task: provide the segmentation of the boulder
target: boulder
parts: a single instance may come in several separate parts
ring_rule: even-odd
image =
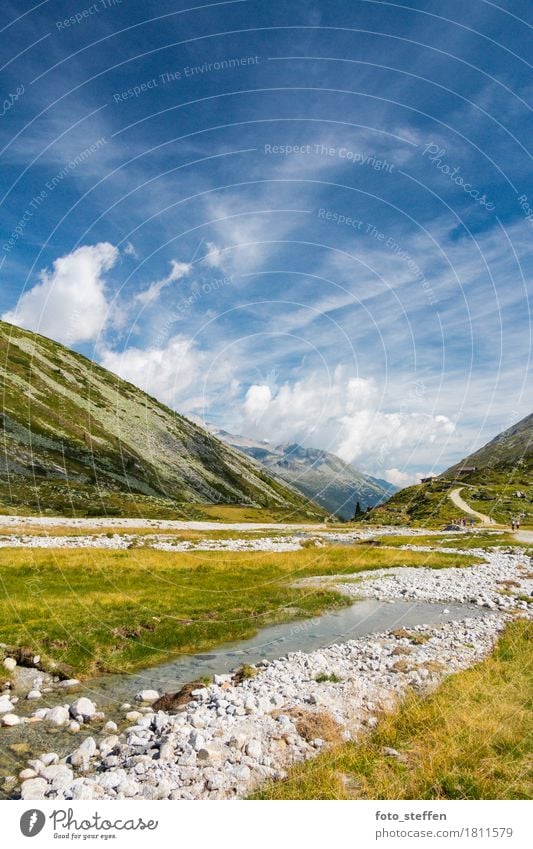
[[[96,705],[91,700],[86,697],[82,697],[73,702],[70,708],[70,712],[73,717],[76,718],[80,716],[85,720],[93,718],[96,712]]]
[[[45,795],[49,788],[48,783],[45,778],[40,777],[25,780],[21,786],[21,798],[24,800],[31,800],[44,799]]]
[[[69,711],[65,708],[61,706],[55,706],[46,712],[44,718],[55,725],[61,726],[67,723],[69,719]]]
[[[18,725],[21,721],[20,717],[15,714],[11,713],[7,713],[2,716],[2,725],[8,727],[12,727]]]
[[[143,690],[137,693],[135,697],[135,700],[140,702],[153,703],[157,701],[160,697],[160,694],[155,690],[146,689],[148,690]]]
[[[4,714],[12,712],[13,708],[13,704],[9,698],[2,696],[0,699],[0,714]]]

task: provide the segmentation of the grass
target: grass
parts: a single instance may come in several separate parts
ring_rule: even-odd
[[[328,673],[319,673],[315,678],[316,683],[341,683],[343,679],[334,673],[326,674]]]
[[[387,566],[467,566],[478,561],[470,556],[377,549],[327,548],[316,551],[306,550],[286,553],[234,552],[171,553],[142,548],[123,551],[66,549],[0,549],[0,641],[9,645],[28,646],[45,659],[69,665],[77,676],[90,676],[102,671],[128,671],[165,661],[182,652],[204,651],[220,643],[251,637],[260,628],[280,621],[314,616],[327,609],[343,606],[349,602],[332,588],[316,586],[294,586],[297,579],[319,575],[347,574]]]
[[[504,532],[500,533],[480,532],[457,534],[450,533],[441,536],[431,535],[420,535],[416,536],[404,535],[391,535],[377,536],[376,540],[386,546],[401,546],[405,545],[426,546],[437,548],[451,548],[464,549],[475,548],[506,547],[527,548],[527,543],[517,541],[512,534]]]
[[[287,780],[269,785],[258,794],[259,799],[530,799],[533,794],[533,783],[531,778],[533,723],[531,708],[533,701],[533,677],[531,673],[532,623],[519,619],[508,626],[491,656],[471,669],[448,677],[437,691],[425,699],[411,693],[395,712],[382,718],[376,730],[360,742],[339,745],[315,759],[292,769]],[[387,748],[397,750],[400,758],[387,756],[383,751]]]

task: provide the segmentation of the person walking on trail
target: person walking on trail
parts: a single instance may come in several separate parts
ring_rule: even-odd
[[[513,519],[511,520],[511,524],[512,532],[516,531],[515,530],[515,520]]]
[[[519,531],[520,529],[520,519],[517,519],[515,522],[516,530]]]

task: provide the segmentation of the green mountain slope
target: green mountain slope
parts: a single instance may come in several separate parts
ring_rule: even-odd
[[[451,501],[448,495],[452,489],[461,487],[461,497],[475,510],[503,524],[509,524],[512,517],[520,517],[522,525],[533,525],[533,415],[531,414],[501,433],[481,448],[448,469],[430,482],[409,487],[398,492],[382,506],[372,510],[365,520],[377,524],[411,524],[428,525],[448,522],[463,515]]]
[[[209,426],[211,431],[228,444],[247,454],[263,465],[269,472],[283,479],[311,500],[322,506],[327,511],[344,519],[353,518],[357,501],[363,510],[384,500],[397,489],[394,485],[374,478],[359,471],[334,454],[319,449],[302,447],[298,444],[282,444],[274,447],[266,443],[261,443]]]
[[[0,512],[44,512],[74,515],[119,515],[202,516],[201,507],[191,512],[191,505],[250,505],[269,509],[289,519],[298,514],[322,519],[323,512],[296,492],[183,416],[178,415],[152,397],[84,357],[46,338],[0,321],[0,381],[1,397]]]

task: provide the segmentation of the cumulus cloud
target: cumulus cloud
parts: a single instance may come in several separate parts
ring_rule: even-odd
[[[400,488],[407,487],[419,483],[421,478],[428,476],[422,473],[409,473],[397,468],[391,468],[385,470],[383,474],[384,479]]]
[[[147,304],[157,300],[161,291],[172,283],[177,281],[188,275],[191,270],[191,264],[172,260],[171,263],[171,269],[168,275],[160,280],[152,282],[145,290],[136,295],[135,300],[143,304]]]
[[[249,387],[242,408],[242,431],[258,438],[274,438],[277,442],[296,441],[331,451],[350,463],[360,461],[368,469],[383,469],[388,466],[390,473],[397,478],[388,477],[393,482],[400,482],[402,473],[392,465],[391,460],[399,466],[410,451],[420,452],[440,439],[445,439],[456,430],[453,422],[446,417],[405,410],[389,412],[381,409],[381,395],[374,380],[351,375],[340,365],[327,379],[315,372],[294,383],[286,382],[277,388],[264,384],[255,384]],[[410,474],[405,480],[410,483],[413,478]]]
[[[107,241],[93,245],[83,246],[54,261],[52,270],[43,270],[40,274],[40,282],[22,295],[15,309],[1,315],[4,320],[30,330],[36,331],[68,345],[92,340],[100,333],[108,318],[109,308],[103,274],[113,267],[119,255],[118,249]]]
[[[206,392],[209,391],[210,401],[220,389],[226,398],[232,394],[232,383],[229,371],[230,365],[226,362],[214,362],[210,354],[197,348],[192,340],[182,335],[175,335],[162,346],[155,346],[146,348],[130,347],[121,352],[105,349],[100,352],[100,362],[106,368],[150,394],[170,407],[181,412],[203,411],[207,403]]]

